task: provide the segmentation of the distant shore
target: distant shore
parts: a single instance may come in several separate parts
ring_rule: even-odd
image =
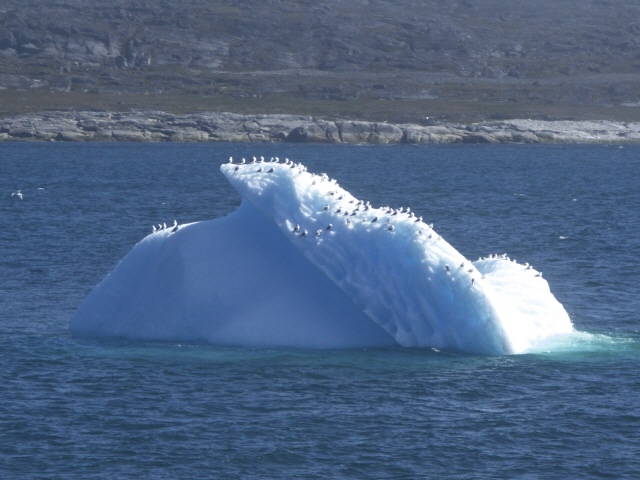
[[[513,144],[536,143],[640,143],[640,122],[592,121],[549,121],[524,119],[489,121],[466,124],[443,123],[426,125],[328,119],[297,115],[246,115],[230,113],[202,113],[179,115],[158,111],[107,112],[91,111],[71,112],[67,110],[27,114],[0,119],[0,141],[78,141],[169,142],[279,142],[308,143],[383,144],[435,144],[464,143]]]

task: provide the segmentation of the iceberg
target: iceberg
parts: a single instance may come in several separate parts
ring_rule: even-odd
[[[73,334],[89,336],[118,336],[135,339],[168,340],[203,340],[213,344],[260,347],[345,348],[398,346],[435,348],[482,354],[511,354],[527,352],[554,336],[572,333],[574,328],[564,307],[554,297],[547,282],[535,269],[496,254],[470,262],[409,208],[376,207],[350,194],[325,174],[311,174],[301,163],[255,160],[250,163],[226,163],[220,169],[243,199],[239,209],[225,217],[156,231],[140,241],[82,303],[69,323]]]

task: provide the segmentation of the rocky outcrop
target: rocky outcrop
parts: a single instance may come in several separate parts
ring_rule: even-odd
[[[640,143],[640,123],[626,123],[606,121],[553,121],[515,120],[484,122],[465,125],[454,124],[424,125],[323,119],[307,116],[285,115],[242,115],[230,113],[205,113],[182,115],[154,111],[121,113],[101,112],[49,112],[38,114],[27,114],[0,120],[0,140],[164,142],[212,142],[225,141],[248,142],[288,142],[370,144],[509,143]]]

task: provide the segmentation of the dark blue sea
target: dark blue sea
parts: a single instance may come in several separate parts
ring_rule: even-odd
[[[347,146],[236,144],[100,144],[0,143],[0,479],[177,479],[503,479],[551,479],[640,478],[640,146]],[[220,217],[234,210],[241,201],[217,168],[230,156],[288,156],[317,173],[325,172],[354,194],[377,205],[409,206],[426,217],[443,237],[469,259],[501,252],[541,270],[582,336],[547,352],[510,356],[479,356],[426,349],[322,350],[223,348],[205,344],[141,342],[71,336],[67,325],[77,306],[116,264],[157,222],[189,222]]]

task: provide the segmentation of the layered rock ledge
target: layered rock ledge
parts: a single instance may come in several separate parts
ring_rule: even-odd
[[[202,113],[179,115],[156,111],[116,113],[91,111],[75,112],[60,111],[23,115],[0,119],[0,140],[79,141],[212,142],[271,142],[373,144],[413,143],[420,144],[469,143],[640,143],[640,122],[629,123],[610,121],[556,121],[520,120],[488,121],[464,125],[456,124],[425,125],[343,120],[333,120],[297,115],[244,115],[229,113]]]

